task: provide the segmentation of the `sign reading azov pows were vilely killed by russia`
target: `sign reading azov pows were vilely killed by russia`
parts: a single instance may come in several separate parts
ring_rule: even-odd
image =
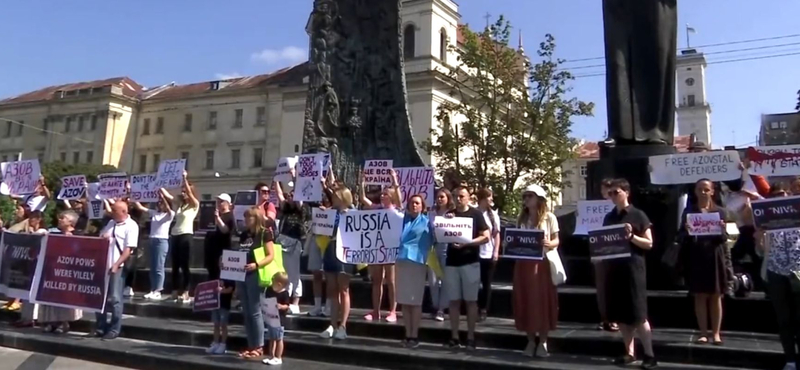
[[[613,225],[606,226],[589,231],[590,255],[592,261],[630,257],[630,247],[624,225]]]
[[[794,196],[790,197],[785,197],[757,200],[751,202],[754,221],[756,227],[765,230],[774,230],[800,227],[800,196]]]
[[[737,151],[708,151],[710,152],[687,153],[653,156],[649,158],[651,184],[660,185],[693,184],[704,178],[713,181],[727,181],[739,179],[742,173],[740,156]]]
[[[510,229],[506,228],[504,232],[503,241],[504,241],[503,258],[521,259],[542,260],[544,257],[544,249],[543,245],[544,237],[544,231],[536,229]]]
[[[395,262],[398,253],[403,220],[403,215],[392,210],[367,210],[365,211],[349,211],[341,214],[337,232],[336,255],[341,262],[349,264],[390,264]]]
[[[473,219],[468,217],[451,217],[435,216],[434,221],[435,235],[437,243],[470,243],[473,239]]]
[[[576,235],[588,235],[588,231],[602,226],[605,215],[612,211],[615,208],[613,202],[609,200],[589,200],[585,201],[578,201],[576,215],[576,228],[573,234]]]

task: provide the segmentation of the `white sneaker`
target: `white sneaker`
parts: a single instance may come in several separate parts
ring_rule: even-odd
[[[220,344],[215,342],[211,344],[209,348],[207,348],[205,352],[208,354],[214,354]]]
[[[313,317],[318,317],[323,316],[323,308],[321,307],[315,307],[306,313],[308,314],[306,315]]]
[[[214,349],[213,354],[222,355],[226,353],[226,344],[224,343],[218,343],[217,347]]]
[[[541,358],[545,358],[549,357],[549,352],[548,352],[546,344],[540,343],[539,343],[535,351],[535,357]]]
[[[340,328],[336,330],[333,335],[333,338],[339,340],[345,340],[347,337],[346,329],[343,327],[338,327]]]
[[[274,366],[281,365],[282,363],[282,359],[278,358],[269,358],[271,359],[266,359],[262,360],[262,363],[267,365]]]
[[[162,298],[161,292],[157,291],[155,291],[151,293],[149,299],[154,300],[161,300]]]
[[[327,329],[320,334],[320,337],[327,339],[329,339],[333,337],[334,335],[334,330],[333,326],[329,326]]]
[[[785,368],[784,366],[783,370],[796,370],[796,364],[794,363],[786,363]]]
[[[123,291],[123,297],[133,297],[134,295],[134,293],[131,287],[126,287]]]
[[[150,299],[155,292],[152,291],[148,293],[143,296],[144,299]]]
[[[300,312],[300,310],[299,305],[290,305],[289,308],[289,313],[292,314],[299,314]]]

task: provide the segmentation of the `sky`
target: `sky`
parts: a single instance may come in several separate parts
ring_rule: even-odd
[[[39,0],[8,2],[0,13],[0,99],[52,85],[127,75],[148,88],[172,82],[181,84],[244,75],[267,73],[306,60],[307,36],[304,29],[313,0],[243,0],[231,1],[197,0],[145,0],[121,2],[102,0],[61,1]],[[754,145],[762,114],[793,111],[800,88],[800,76],[796,67],[800,61],[800,38],[796,18],[800,11],[800,2],[785,0],[679,0],[679,49],[686,46],[685,24],[690,24],[697,32],[691,35],[692,46],[712,45],[766,38],[774,40],[702,47],[697,50],[707,53],[706,94],[711,105],[712,142],[715,147]],[[572,83],[571,96],[596,103],[594,116],[574,120],[573,137],[598,141],[607,133],[603,59],[579,60],[603,56],[602,8],[600,0],[458,0],[461,21],[478,30],[486,24],[485,16],[505,16],[516,30],[522,30],[525,49],[531,57],[546,33],[554,34],[558,57],[571,61],[564,65],[578,77]],[[763,57],[759,60],[735,61],[731,60]],[[773,57],[794,52],[799,55]]]

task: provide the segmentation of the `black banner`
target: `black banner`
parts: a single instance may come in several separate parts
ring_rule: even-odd
[[[216,206],[216,201],[200,201],[199,210],[199,227],[198,225],[200,231],[208,231],[215,230],[216,226],[215,218]]]
[[[590,254],[592,260],[600,260],[609,259],[630,257],[630,241],[628,240],[624,225],[611,225],[588,231],[590,246]]]
[[[752,209],[754,218],[755,226],[763,230],[774,230],[800,227],[800,196],[794,196],[790,197],[783,197],[752,201]]]
[[[503,239],[505,243],[503,250],[503,258],[542,260],[544,257],[543,243],[544,239],[544,231],[535,229],[505,229]]]
[[[36,269],[41,249],[46,236],[42,234],[19,234],[5,231],[0,242],[0,249],[2,249],[2,254],[0,264],[0,292],[4,292],[6,296],[11,298],[30,299],[30,292],[33,285],[36,281]]]

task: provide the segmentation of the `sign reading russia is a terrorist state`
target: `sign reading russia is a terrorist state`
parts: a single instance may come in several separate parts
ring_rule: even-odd
[[[403,215],[392,210],[368,210],[366,211],[350,211],[342,214],[338,228],[336,244],[336,254],[338,259],[344,263],[351,264],[390,264],[395,262],[399,249],[403,217]]]
[[[650,174],[651,183],[657,185],[692,184],[703,178],[713,181],[727,181],[739,179],[742,173],[740,157],[738,151],[708,151],[710,152],[687,153],[653,156],[649,158]]]

